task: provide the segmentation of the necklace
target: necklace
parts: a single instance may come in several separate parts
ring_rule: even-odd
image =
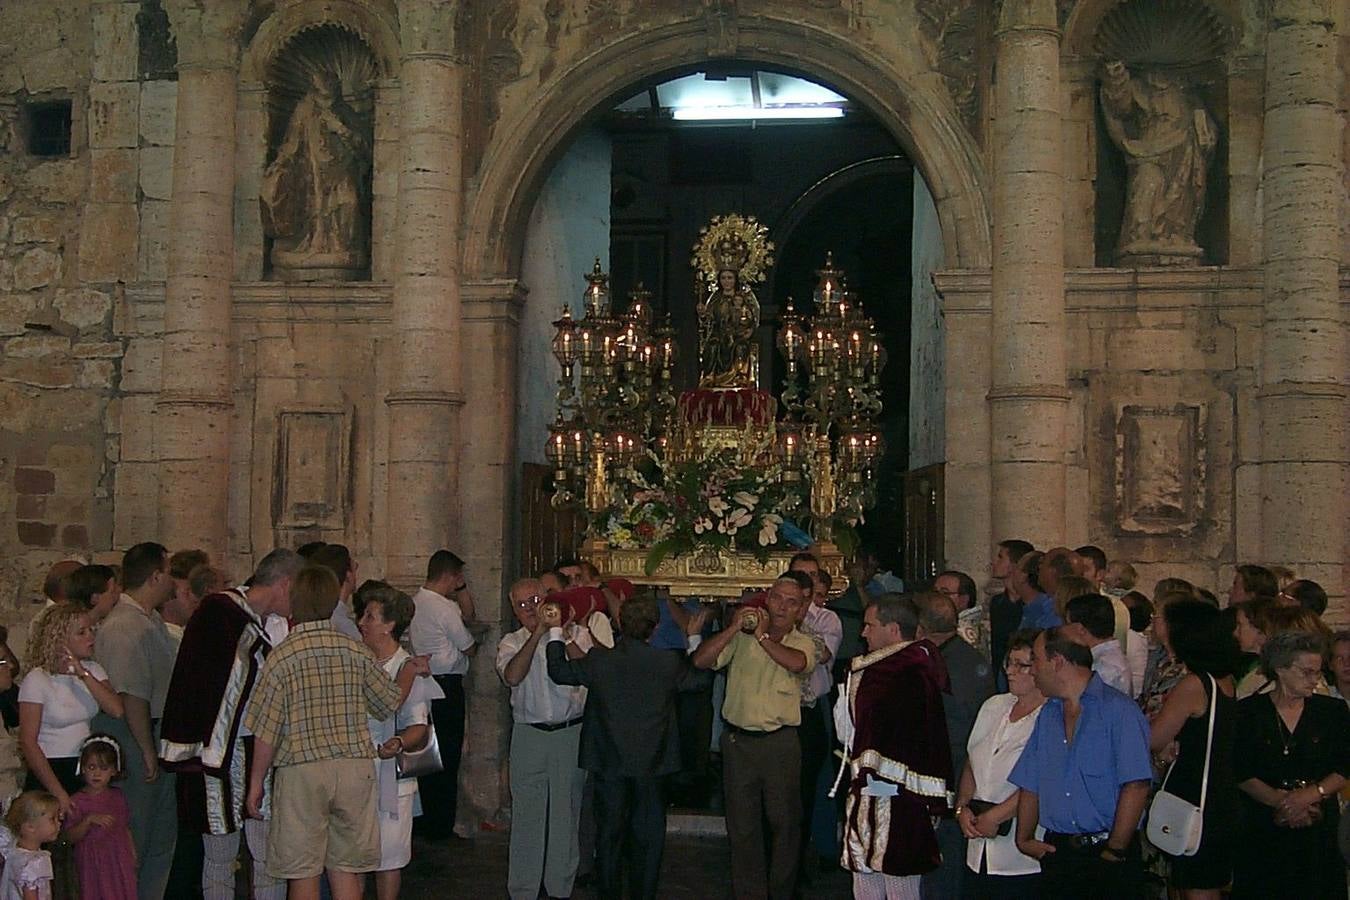
[[[1292,732],[1286,724],[1284,718],[1272,697],[1272,706],[1276,716],[1280,739],[1282,746],[1282,753],[1286,757],[1290,755],[1294,738]]]

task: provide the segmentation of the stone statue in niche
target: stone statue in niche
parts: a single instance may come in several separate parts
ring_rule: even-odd
[[[271,259],[274,273],[282,280],[352,280],[368,268],[367,208],[373,148],[372,126],[345,101],[337,73],[320,69],[312,72],[310,89],[296,104],[275,157],[264,172],[261,193],[265,231],[274,240]]]
[[[1125,156],[1128,168],[1125,206],[1116,253],[1117,261],[1125,265],[1196,265],[1204,251],[1195,241],[1196,226],[1204,210],[1208,169],[1217,143],[1216,122],[1178,79],[1157,68],[1131,73],[1122,61],[1106,62],[1102,79],[1101,98],[1108,135]]]

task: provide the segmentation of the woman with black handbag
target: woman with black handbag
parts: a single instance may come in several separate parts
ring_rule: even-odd
[[[1185,900],[1216,900],[1232,878],[1238,802],[1233,766],[1233,752],[1237,713],[1233,677],[1239,654],[1237,643],[1218,609],[1202,601],[1184,600],[1167,604],[1155,631],[1172,656],[1184,664],[1189,673],[1174,687],[1151,724],[1151,752],[1174,760],[1149,815],[1155,818],[1149,833],[1152,838],[1164,815],[1184,804],[1199,812],[1201,830],[1198,846],[1186,847],[1193,852],[1170,853],[1169,886]],[[1174,806],[1168,810],[1163,802],[1170,799]]]
[[[1028,742],[1045,699],[1031,674],[1031,651],[1038,631],[1029,629],[1011,634],[1004,666],[1010,693],[991,696],[979,710],[968,743],[968,756],[958,784],[956,818],[967,841],[965,898],[1030,898],[1039,897],[1040,863],[1016,848],[1015,823],[1018,790],[1007,778]]]

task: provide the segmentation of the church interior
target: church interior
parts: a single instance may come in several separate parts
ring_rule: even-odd
[[[896,575],[916,584],[951,567],[986,585],[997,541],[1014,537],[1042,546],[1093,544],[1134,565],[1143,584],[1176,575],[1224,596],[1240,563],[1279,564],[1326,586],[1332,627],[1349,626],[1350,311],[1350,14],[1338,0],[309,0],[6,0],[0,9],[0,618],[20,648],[49,566],[65,558],[111,563],[139,540],[202,549],[239,579],[271,548],[324,540],[347,545],[367,576],[415,588],[431,552],[450,547],[466,561],[487,643],[515,627],[505,596],[511,582],[598,542],[598,553],[634,552],[630,577],[662,583],[651,543],[606,538],[604,510],[642,490],[645,468],[720,447],[791,495],[779,516],[842,551],[866,543]],[[488,821],[510,802],[502,772],[511,719],[497,675],[480,658],[470,671],[462,817]],[[767,542],[684,543],[668,566],[726,565],[728,558],[791,550],[772,528]],[[606,343],[577,353],[579,397],[562,333]]]

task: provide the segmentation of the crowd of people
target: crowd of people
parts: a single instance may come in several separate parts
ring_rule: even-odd
[[[506,891],[515,900],[570,896],[578,884],[593,884],[600,897],[659,897],[668,805],[699,799],[725,811],[734,897],[792,898],[830,866],[850,871],[855,898],[1112,897],[1346,897],[1347,873],[1340,823],[1350,757],[1350,635],[1323,624],[1328,595],[1316,582],[1265,566],[1239,565],[1226,600],[1176,577],[1141,591],[1134,568],[1090,546],[1039,551],[1023,540],[999,543],[990,567],[997,587],[986,600],[969,574],[950,570],[910,592],[865,549],[854,557],[843,592],[811,553],[802,551],[768,588],[730,603],[698,603],[640,590],[575,558],[510,584],[507,598],[517,626],[496,641],[493,666],[508,694],[512,720],[507,775],[512,806]],[[255,898],[359,898],[370,883],[380,900],[398,897],[415,830],[426,841],[453,840],[466,713],[464,683],[483,632],[461,558],[444,549],[429,557],[424,584],[412,596],[380,580],[359,581],[350,551],[332,542],[271,551],[238,587],[202,552],[142,543],[127,550],[119,567],[58,563],[45,581],[46,606],[33,623],[24,667],[0,633],[0,710],[17,732],[27,778],[0,827],[0,899],[233,897],[243,839]]]

